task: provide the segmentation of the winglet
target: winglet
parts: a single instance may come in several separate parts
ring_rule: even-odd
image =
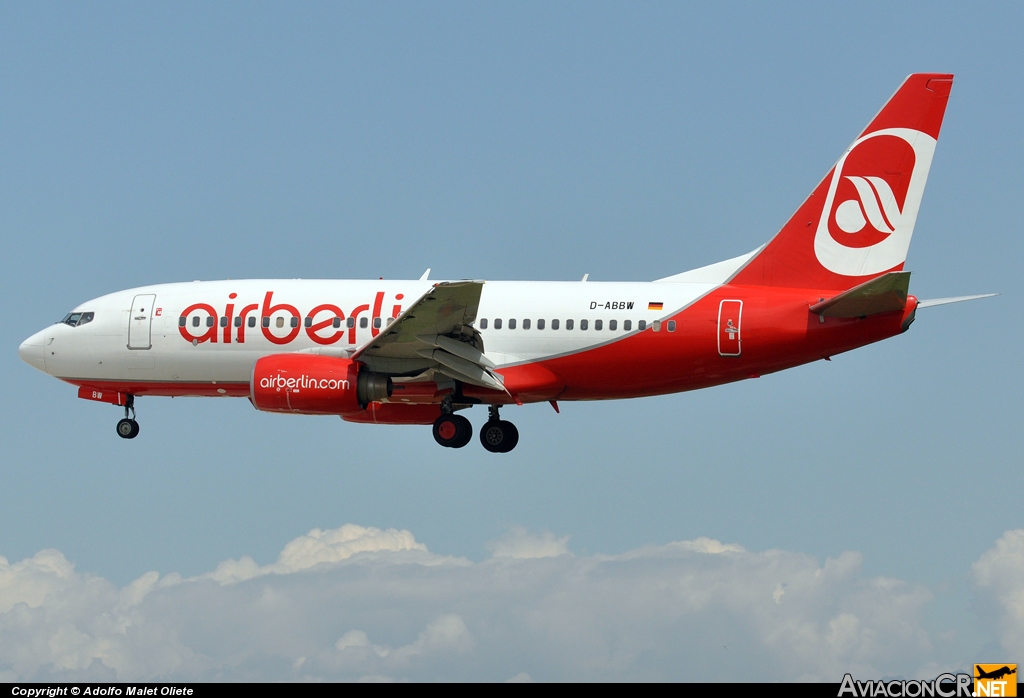
[[[431,271],[432,270],[428,267],[424,273],[423,273],[419,279],[419,281],[426,281],[429,279],[429,275]]]

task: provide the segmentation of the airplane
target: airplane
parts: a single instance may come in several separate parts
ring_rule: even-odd
[[[1008,675],[1016,673],[1016,664],[1013,669],[1005,665],[991,672],[986,672],[976,665],[976,670],[977,674],[976,679],[988,679],[999,680]]]
[[[829,357],[906,332],[921,308],[994,295],[989,294],[922,301],[910,294],[905,262],[953,80],[949,73],[911,74],[776,235],[763,246],[745,255],[650,282],[533,281],[429,280],[430,269],[417,280],[234,280],[160,284],[122,291],[88,301],[20,344],[19,356],[35,368],[78,387],[78,397],[124,408],[116,434],[130,440],[139,434],[135,406],[137,396],[247,397],[258,411],[339,416],[354,424],[431,425],[434,439],[443,447],[462,448],[472,439],[473,425],[460,412],[475,405],[487,406],[489,417],[478,433],[484,449],[507,454],[519,441],[518,428],[499,414],[503,406],[548,402],[558,411],[560,401],[623,399],[689,391],[757,377]]]

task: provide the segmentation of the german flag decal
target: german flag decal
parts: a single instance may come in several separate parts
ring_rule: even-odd
[[[649,302],[648,306],[648,310],[659,311],[663,310],[663,302]]]

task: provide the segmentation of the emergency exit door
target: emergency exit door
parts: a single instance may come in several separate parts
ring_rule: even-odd
[[[146,350],[151,348],[151,326],[155,301],[155,294],[141,294],[134,297],[129,318],[128,339],[128,348],[135,350]]]
[[[720,304],[718,322],[718,345],[720,356],[739,356],[741,352],[741,335],[742,301],[738,300],[722,300]]]

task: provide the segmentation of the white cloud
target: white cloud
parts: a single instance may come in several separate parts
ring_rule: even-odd
[[[529,533],[525,528],[517,526],[510,529],[504,536],[487,545],[494,558],[503,558],[526,559],[551,557],[568,554],[568,546],[569,536],[558,538],[548,531],[538,535]]]
[[[0,675],[10,680],[61,678],[123,679],[452,680],[673,679],[838,680],[846,670],[857,676],[934,675],[933,647],[920,621],[932,597],[928,590],[895,579],[863,577],[860,554],[848,552],[822,563],[807,555],[779,550],[754,552],[706,538],[638,548],[619,555],[576,556],[568,552],[568,538],[514,529],[490,546],[495,557],[480,563],[432,554],[410,532],[350,526],[325,531],[316,529],[286,544],[276,562],[262,567],[250,558],[225,561],[213,572],[190,579],[149,572],[120,590],[103,578],[80,573],[58,551],[45,551],[14,565],[0,558]],[[1012,619],[1002,630],[1006,647],[1021,647],[1024,532],[1010,532],[974,566],[975,585]]]
[[[339,528],[325,531],[318,528],[289,542],[279,555],[277,563],[261,567],[250,557],[246,556],[238,560],[230,559],[221,563],[209,577],[222,584],[226,584],[242,581],[266,574],[286,574],[308,569],[317,565],[341,562],[359,553],[371,553],[409,551],[427,552],[426,546],[416,542],[414,537],[408,530],[384,529],[347,524]]]
[[[98,679],[119,677],[130,680],[171,673],[192,655],[191,650],[177,643],[164,625],[145,623],[145,615],[138,606],[147,590],[157,585],[157,574],[149,573],[121,590],[103,578],[75,572],[73,565],[57,550],[45,550],[13,566],[0,556],[0,669],[8,678],[78,676]]]
[[[972,580],[981,602],[981,610],[985,618],[993,627],[1008,657],[1024,657],[1024,529],[1009,530],[998,540],[993,548],[985,552],[972,567]]]

